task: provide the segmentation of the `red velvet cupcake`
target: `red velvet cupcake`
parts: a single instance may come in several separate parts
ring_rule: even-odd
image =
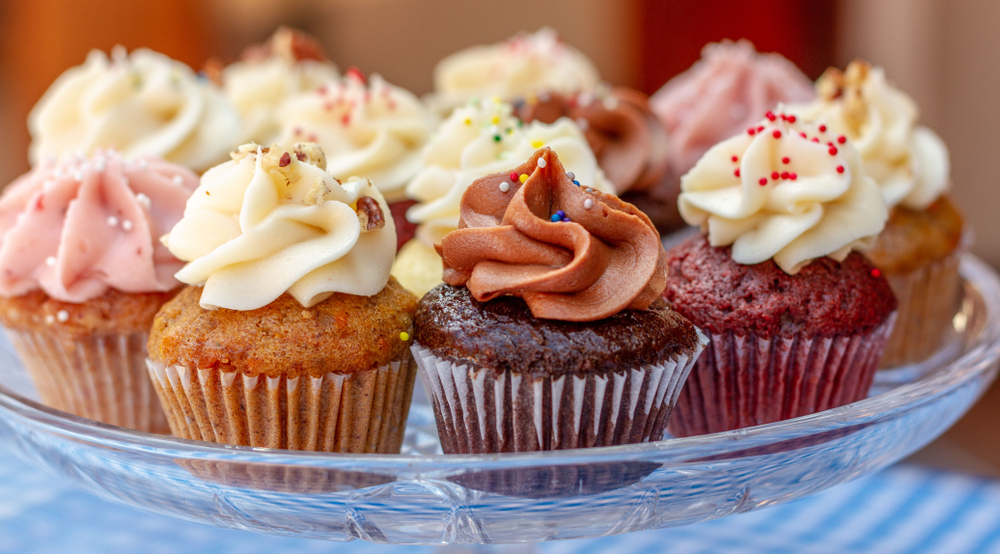
[[[858,152],[850,145],[820,143],[818,129],[788,116],[769,113],[767,118],[747,132],[715,145],[682,180],[679,208],[684,219],[708,232],[678,245],[668,253],[668,283],[664,294],[676,310],[708,334],[710,341],[681,393],[669,430],[680,436],[724,431],[792,418],[860,400],[866,396],[895,319],[896,300],[887,281],[867,259],[852,250],[866,245],[882,229],[889,214],[875,182],[863,173]]]

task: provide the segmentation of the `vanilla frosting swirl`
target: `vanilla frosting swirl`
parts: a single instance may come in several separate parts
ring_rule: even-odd
[[[286,100],[277,112],[283,126],[277,142],[286,148],[299,141],[317,142],[327,154],[327,169],[335,178],[344,179],[354,176],[363,176],[371,180],[390,201],[403,200],[403,188],[421,167],[420,152],[431,136],[437,119],[413,94],[384,81],[379,75],[373,75],[367,83],[361,74],[354,70],[341,79],[329,82],[313,92],[296,95]]]
[[[60,162],[45,161],[7,187],[0,198],[0,295],[17,296],[40,288],[50,297],[64,302],[81,303],[99,296],[111,288],[130,293],[168,291],[181,284],[172,276],[182,265],[157,239],[180,219],[186,201],[198,184],[198,177],[186,168],[154,158],[127,160],[115,151],[98,151],[91,159],[68,157]]]
[[[237,144],[242,127],[239,114],[217,87],[206,79],[198,79],[192,70],[182,63],[146,49],[140,49],[127,56],[123,48],[116,47],[110,60],[102,51],[91,51],[84,64],[67,70],[53,83],[30,113],[28,123],[32,138],[30,157],[33,164],[50,155],[59,156],[76,153],[91,154],[100,148],[117,148],[128,157],[157,156],[199,172],[223,160],[231,148]]]
[[[200,303],[206,309],[252,310],[266,305],[287,292],[307,308],[337,292],[366,296],[377,294],[387,283],[395,249],[395,230],[387,205],[378,190],[368,180],[358,179],[340,182],[321,169],[322,157],[308,154],[315,145],[299,145],[293,152],[276,147],[264,149],[252,144],[239,148],[232,160],[209,170],[188,202],[183,217],[164,240],[172,253],[188,263],[176,276],[185,283],[204,286]],[[383,225],[368,229],[359,213],[367,197],[377,202]]]
[[[950,168],[948,152],[942,140],[930,129],[917,125],[918,108],[910,97],[887,82],[882,68],[873,68],[863,62],[855,61],[843,73],[831,67],[817,83],[819,98],[811,103],[788,107],[789,112],[828,128],[832,132],[845,136],[860,152],[865,172],[879,184],[886,202],[890,208],[900,204],[913,209],[925,209],[948,189]]]
[[[463,104],[473,97],[486,98],[494,95],[507,100],[547,91],[570,93],[595,87],[600,81],[598,73],[592,62],[580,52],[562,42],[555,31],[549,28],[543,28],[533,34],[521,33],[501,43],[471,47],[453,54],[440,61],[434,71],[435,94],[430,99],[430,104],[449,109]]]
[[[795,116],[767,112],[769,116],[758,125],[711,148],[690,172],[681,177],[680,213],[688,223],[706,229],[712,246],[732,245],[732,258],[740,264],[756,264],[772,258],[785,273],[795,274],[812,259],[827,256],[841,262],[855,247],[868,245],[869,239],[881,231],[888,217],[888,211],[875,181],[864,174],[859,153],[849,142],[838,142],[835,135],[799,121]]]
[[[302,33],[281,27],[265,45],[248,48],[244,53],[241,60],[226,67],[222,73],[223,88],[227,97],[240,112],[244,121],[244,140],[270,145],[280,131],[280,123],[275,112],[282,102],[293,95],[314,90],[325,83],[339,78],[336,66],[326,59],[317,41]]]
[[[416,238],[428,246],[439,243],[444,235],[458,227],[462,195],[475,180],[495,172],[509,170],[540,148],[548,146],[557,154],[564,165],[585,188],[593,188],[602,192],[614,192],[614,188],[604,175],[586,139],[576,123],[568,118],[561,118],[551,124],[536,122],[525,124],[512,115],[512,106],[497,99],[482,102],[474,100],[465,106],[456,110],[443,122],[423,153],[422,162],[423,168],[406,187],[407,196],[419,202],[407,212],[407,220],[418,224]]]
[[[667,273],[666,256],[654,226],[642,212],[614,196],[588,191],[572,181],[552,150],[544,147],[511,172],[526,178],[513,180],[506,171],[478,179],[463,197],[460,228],[444,237],[439,250],[445,263],[444,281],[453,286],[466,286],[476,300],[484,302],[505,294],[522,297],[535,317],[571,321],[597,321],[627,308],[645,310],[665,290]]]

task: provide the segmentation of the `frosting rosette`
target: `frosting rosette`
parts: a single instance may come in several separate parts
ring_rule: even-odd
[[[209,170],[187,204],[183,217],[163,240],[175,256],[189,263],[175,276],[190,285],[205,285],[199,304],[207,309],[251,310],[265,306],[287,292],[305,307],[313,306],[336,292],[364,296],[374,295],[385,287],[395,251],[395,230],[388,207],[379,191],[367,180],[357,178],[341,182],[322,169],[326,164],[322,150],[314,144],[302,143],[289,150],[274,146],[267,148],[248,143],[232,154],[232,160]]]
[[[543,28],[533,34],[521,33],[499,44],[475,46],[450,55],[439,62],[434,71],[435,92],[429,100],[431,104],[447,110],[465,103],[473,97],[483,98],[498,96],[503,99],[512,99],[546,91],[569,93],[594,88],[600,81],[598,73],[592,62],[580,52],[562,42],[556,32],[549,28]]]
[[[823,74],[816,86],[819,97],[811,103],[788,107],[789,112],[847,138],[860,152],[865,172],[879,184],[886,202],[891,207],[901,204],[911,209],[926,209],[948,188],[950,168],[948,151],[942,140],[931,130],[917,124],[918,108],[909,96],[889,84],[882,68],[874,68],[862,61],[854,61],[843,72],[833,67]]]
[[[638,91],[621,87],[611,88],[600,86],[593,90],[573,95],[550,93],[531,95],[515,103],[517,115],[523,120],[553,123],[561,117],[573,119],[583,131],[602,169],[619,195],[627,191],[638,192],[647,190],[661,182],[667,170],[667,135],[662,125],[650,109],[647,96]]]
[[[81,303],[102,295],[110,288],[129,293],[168,291],[181,284],[172,276],[182,265],[157,239],[180,219],[186,202],[198,183],[198,177],[186,168],[154,158],[126,159],[116,151],[99,151],[89,159],[74,156],[58,161],[47,159],[5,188],[0,200],[0,294],[12,298],[40,288],[50,297],[64,302]]]
[[[458,227],[462,197],[476,179],[507,169],[532,155],[539,148],[548,147],[558,154],[565,166],[584,187],[610,193],[615,189],[604,175],[583,133],[574,121],[568,118],[561,118],[550,124],[536,122],[525,124],[514,116],[512,105],[495,98],[484,102],[474,100],[453,112],[442,124],[422,154],[422,169],[406,187],[407,196],[419,202],[407,211],[407,218],[418,225],[416,237],[427,246],[439,243],[444,236]]]
[[[859,152],[848,142],[839,140],[837,135],[800,121],[795,115],[769,113],[761,123],[711,148],[689,173],[682,176],[679,209],[686,222],[706,230],[712,246],[732,245],[732,259],[741,264],[756,264],[772,258],[783,271],[794,275],[812,259],[827,256],[841,262],[854,248],[865,245],[882,230],[888,217],[888,210],[875,181],[864,173]]]
[[[418,172],[421,166],[420,152],[430,137],[438,119],[412,93],[386,82],[378,75],[372,75],[369,82],[353,67],[343,78],[329,82],[315,91],[294,96],[285,101],[277,112],[283,126],[277,143],[290,148],[295,142],[306,141],[318,143],[327,155],[327,169],[335,178],[344,179],[354,176],[364,176],[371,180],[390,201],[403,200],[405,184]]]
[[[477,180],[463,197],[460,228],[444,237],[439,249],[445,265],[444,281],[452,286],[466,286],[477,301],[486,301],[507,294],[522,297],[535,318],[571,321],[597,321],[625,309],[646,310],[666,287],[666,256],[655,228],[642,212],[612,195],[587,191],[568,176],[554,151],[546,147],[534,153],[529,160],[509,173],[497,173]]]
[[[241,60],[226,67],[221,74],[224,93],[240,112],[244,121],[244,140],[268,144],[277,137],[281,126],[275,111],[283,101],[294,95],[315,90],[325,83],[338,79],[337,67],[326,58],[319,43],[308,35],[286,28],[280,28],[266,44],[245,49]]]
[[[155,52],[144,49],[135,50],[129,56],[121,46],[114,48],[110,59],[102,51],[92,50],[84,64],[67,70],[53,83],[30,113],[28,123],[32,138],[30,157],[33,164],[49,155],[60,156],[77,153],[89,155],[101,148],[117,148],[127,157],[156,156],[199,172],[221,161],[238,141],[242,126],[239,114],[215,85],[206,79],[199,79],[188,66]]]
[[[780,103],[805,102],[814,98],[812,83],[796,66],[778,54],[758,54],[748,40],[728,41],[706,45],[702,52],[702,58],[688,70],[673,78],[651,97],[650,105],[667,128],[670,147],[670,171],[675,180],[692,168],[708,149],[719,142],[741,132],[758,121],[766,111],[772,110]]]

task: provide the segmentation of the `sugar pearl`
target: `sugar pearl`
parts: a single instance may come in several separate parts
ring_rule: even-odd
[[[113,227],[118,225],[118,218],[114,216],[110,216],[107,220],[108,225]]]
[[[59,310],[56,315],[56,319],[60,322],[65,322],[69,319],[69,315],[67,311],[63,310]]]
[[[592,199],[589,198],[585,200],[583,205],[585,209],[590,209],[592,208],[594,203]]]
[[[538,167],[545,168],[547,164],[545,158],[539,158],[537,162]]]
[[[56,263],[56,258],[52,256],[50,256],[46,258],[45,263],[48,267],[54,267]]]
[[[133,229],[133,224],[130,220],[126,220],[122,222],[122,227],[125,231],[129,231]]]
[[[510,187],[509,183],[505,182],[502,182],[499,186],[500,191],[505,193],[509,191]]]

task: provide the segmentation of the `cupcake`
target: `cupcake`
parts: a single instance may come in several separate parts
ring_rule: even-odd
[[[666,282],[665,255],[654,227],[645,215],[615,197],[575,185],[552,150],[544,147],[515,169],[479,178],[463,196],[459,229],[445,236],[440,246],[446,281],[422,298],[415,317],[415,341],[412,349],[434,407],[443,450],[447,453],[515,452],[566,449],[659,440],[670,415],[675,398],[705,340],[691,323],[667,307],[659,297]]]
[[[197,176],[186,168],[150,157],[131,161],[114,151],[99,151],[91,158],[47,159],[6,188],[0,200],[0,321],[36,385],[43,402],[57,409],[102,422],[149,432],[168,432],[167,423],[145,370],[146,338],[155,313],[180,284],[172,275],[182,266],[156,239],[180,220],[186,200],[197,185]]]
[[[883,366],[888,367],[925,360],[940,347],[959,305],[961,292],[958,268],[963,232],[963,218],[947,196],[950,168],[948,152],[942,140],[931,130],[918,124],[917,106],[908,96],[888,83],[882,69],[857,60],[843,72],[832,67],[817,82],[818,99],[811,103],[789,107],[790,111],[820,126],[823,141],[838,144],[848,141],[859,150],[864,171],[878,183],[885,201],[891,210],[889,221],[866,256],[884,273],[899,301],[897,322],[883,358]]]
[[[679,192],[675,186],[667,186],[668,152],[667,134],[662,124],[650,109],[647,96],[638,91],[621,87],[611,89],[601,86],[593,90],[571,95],[552,93],[528,97],[515,103],[517,116],[526,122],[539,121],[551,124],[563,116],[575,120],[583,131],[604,173],[614,186],[616,194],[645,213],[661,233],[670,232],[683,224],[676,215],[676,197]]]
[[[339,452],[399,452],[415,374],[407,344],[417,300],[388,276],[395,248],[395,230],[385,201],[370,181],[355,178],[342,183],[320,168],[327,166],[321,148],[306,142],[291,150],[247,144],[233,153],[232,160],[208,171],[189,201],[182,218],[164,240],[176,257],[189,262],[176,276],[188,285],[156,314],[149,340],[149,370],[174,435],[182,438],[260,447]]]
[[[402,247],[392,272],[402,284],[420,296],[442,281],[441,261],[434,248],[446,234],[459,228],[460,202],[465,192],[475,180],[490,174],[509,169],[530,156],[539,148],[547,146],[557,153],[575,180],[584,187],[605,192],[613,192],[614,188],[601,171],[583,133],[574,121],[568,118],[560,118],[552,124],[537,122],[526,124],[514,116],[512,106],[497,99],[485,101],[474,101],[456,110],[443,122],[422,154],[422,168],[406,188],[407,195],[418,203],[407,212],[408,219],[417,225],[416,238]]]
[[[549,28],[543,28],[532,34],[523,32],[500,43],[476,46],[454,53],[440,61],[434,69],[434,92],[426,98],[428,105],[445,114],[474,98],[481,99],[497,96],[508,101],[534,94],[553,92],[569,94],[596,87],[600,81],[596,68],[588,58],[576,49],[562,42],[556,32]]]
[[[780,103],[805,102],[814,98],[812,82],[793,64],[779,54],[758,54],[749,40],[741,40],[735,43],[728,41],[706,45],[702,52],[702,59],[689,69],[669,81],[650,98],[650,106],[666,127],[669,139],[669,161],[668,184],[663,186],[675,196],[679,193],[680,177],[689,171],[708,149],[723,140],[743,132],[758,121],[766,111],[772,110]],[[682,225],[680,215],[673,206],[671,220],[674,226]]]
[[[123,47],[117,46],[109,59],[102,51],[92,51],[84,64],[67,70],[53,83],[30,113],[28,123],[32,139],[29,153],[33,166],[47,157],[82,153],[88,156],[103,148],[116,148],[129,158],[155,156],[200,172],[224,160],[239,139],[242,125],[239,113],[212,82],[198,77],[187,65],[143,48],[127,54]]]
[[[854,248],[866,246],[883,229],[888,213],[877,184],[864,173],[859,153],[850,143],[831,145],[820,139],[822,132],[790,115],[770,113],[760,124],[711,148],[692,170],[682,178],[679,208],[684,220],[708,233],[691,238],[668,251],[669,275],[665,296],[675,309],[708,334],[710,342],[682,390],[669,430],[679,436],[719,432],[797,417],[860,400],[866,397],[895,318],[896,301],[884,276]]]
[[[437,122],[437,117],[424,106],[417,97],[405,90],[387,83],[378,75],[372,75],[369,82],[356,68],[350,68],[344,77],[327,82],[314,91],[293,96],[282,103],[276,114],[283,124],[277,143],[286,148],[292,148],[295,143],[302,141],[317,142],[327,155],[328,170],[335,178],[344,179],[362,175],[370,179],[385,197],[395,217],[414,204],[406,199],[405,186],[421,168],[421,151],[427,143]],[[400,245],[414,235],[415,226],[408,224],[405,218],[394,218]]]
[[[282,123],[275,113],[279,105],[290,96],[315,90],[324,84],[339,78],[336,66],[327,59],[321,45],[316,39],[299,31],[281,26],[266,43],[247,48],[243,53],[240,61],[227,66],[221,71],[220,78],[226,96],[239,111],[244,121],[243,142],[253,141],[262,144],[269,144],[277,138]]]

